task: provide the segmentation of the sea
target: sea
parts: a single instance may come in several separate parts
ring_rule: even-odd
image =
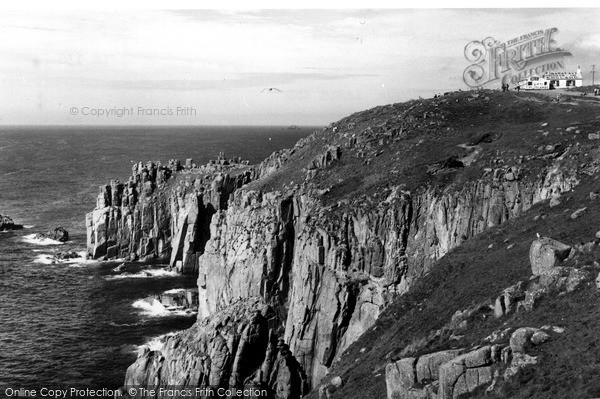
[[[53,253],[74,251],[83,257],[86,243],[85,214],[94,209],[99,187],[114,179],[127,181],[134,162],[181,160],[192,158],[196,164],[205,164],[223,151],[226,157],[240,157],[256,164],[276,150],[293,146],[296,141],[314,131],[317,127],[253,127],[0,127],[0,214],[9,216],[25,229],[0,233],[0,398],[6,394],[6,389],[114,389],[123,385],[126,368],[136,360],[138,350],[145,345],[153,348],[162,336],[188,328],[197,319],[194,313],[168,311],[159,303],[144,301],[148,296],[175,289],[196,287],[196,279],[178,275],[165,269],[165,265],[118,262],[98,262],[79,257],[68,262],[52,263]],[[36,238],[36,234],[50,231],[63,226],[69,233],[70,241],[66,243]]]

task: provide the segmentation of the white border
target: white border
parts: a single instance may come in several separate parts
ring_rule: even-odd
[[[0,2],[0,10],[48,9],[56,10],[125,9],[265,9],[385,9],[462,8],[487,8],[496,9],[519,8],[600,8],[599,2],[590,0],[581,0],[566,7],[564,0],[532,0],[525,2],[521,0],[505,0],[488,5],[483,5],[481,1],[465,0],[445,2],[438,0],[423,0],[405,7],[402,3],[388,0],[348,0],[344,1],[332,0],[325,2],[317,0],[290,0],[286,1],[276,0],[173,0],[169,1],[161,0],[107,0],[85,1],[63,0],[19,0],[21,1]]]

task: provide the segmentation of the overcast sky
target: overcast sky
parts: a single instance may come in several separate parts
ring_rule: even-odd
[[[464,47],[469,42],[491,36],[502,42],[532,31],[554,27],[560,30],[555,36],[559,46],[573,54],[567,61],[566,70],[575,70],[580,64],[587,80],[592,64],[600,66],[600,9],[538,9],[454,10],[431,9],[411,10],[278,10],[222,11],[200,10],[166,11],[161,10],[81,11],[1,11],[0,20],[0,124],[215,124],[220,125],[267,124],[327,124],[351,113],[375,106],[466,87],[462,79],[463,70],[470,64],[464,57]],[[195,108],[196,115],[139,116],[139,107],[177,110],[177,106]],[[133,115],[102,117],[83,115],[85,109],[132,108]]]

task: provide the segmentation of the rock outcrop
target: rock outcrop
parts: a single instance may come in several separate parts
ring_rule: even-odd
[[[54,229],[52,236],[54,240],[56,240],[60,242],[65,242],[69,241],[69,235],[68,231],[64,228],[63,227],[59,227]]]
[[[149,162],[145,165],[140,162],[132,167],[133,173],[126,185],[115,180],[100,188],[95,211],[86,215],[88,257],[95,259],[156,259],[169,260],[171,266],[184,273],[197,274],[197,257],[202,254],[204,245],[208,239],[208,225],[212,216],[216,211],[226,206],[230,195],[236,190],[253,179],[254,170],[244,164],[220,159],[202,167],[196,167],[190,159],[183,168],[179,161],[170,161],[168,166]]]
[[[150,306],[158,302],[165,310],[170,311],[187,312],[189,313],[198,311],[198,293],[197,289],[174,289],[155,295],[151,295],[143,300]]]
[[[237,302],[205,319],[197,323],[191,328],[177,335],[165,337],[161,350],[150,351],[147,347],[141,350],[135,363],[128,368],[125,381],[125,388],[142,386],[157,390],[161,388],[205,388],[213,392],[205,397],[221,395],[219,389],[236,388],[253,388],[269,392],[270,397],[294,399],[299,398],[306,390],[306,376],[287,345],[279,336],[281,323],[275,310],[259,298],[248,298]]]
[[[545,237],[537,240],[532,244],[530,251],[530,263],[531,261],[533,275],[542,275],[550,272],[552,268],[568,257],[572,248],[553,239]]]
[[[8,216],[4,215],[0,215],[0,231],[13,230],[18,230],[23,229],[23,226],[19,224],[15,224],[13,220],[13,219]]]

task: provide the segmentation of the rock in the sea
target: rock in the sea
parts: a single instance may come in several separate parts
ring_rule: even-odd
[[[0,215],[0,231],[11,230],[18,230],[23,229],[23,226],[19,224],[15,224],[13,220],[8,216],[6,216]]]
[[[62,261],[79,258],[80,256],[77,252],[73,251],[69,251],[65,252],[58,252],[53,255],[53,259],[57,261]]]
[[[571,247],[551,238],[543,237],[534,241],[531,246],[529,255],[533,276],[542,275],[548,273],[551,269],[559,264],[568,257],[571,251]]]
[[[53,239],[61,242],[65,242],[69,241],[69,234],[67,230],[62,227],[59,227],[54,229],[52,237],[53,237]]]

